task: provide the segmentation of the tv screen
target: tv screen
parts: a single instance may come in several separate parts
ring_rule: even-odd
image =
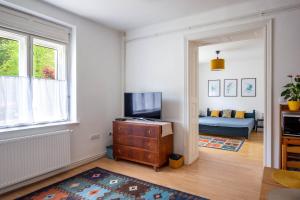
[[[125,93],[124,98],[124,105],[125,117],[141,118],[160,119],[161,117],[162,92],[148,92],[146,93]]]

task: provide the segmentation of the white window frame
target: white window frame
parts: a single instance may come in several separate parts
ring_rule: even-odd
[[[38,45],[43,47],[50,48],[56,50],[55,77],[56,80],[68,80],[67,75],[68,75],[67,71],[68,73],[67,66],[68,68],[67,59],[67,54],[68,44],[67,44],[49,39],[47,39],[40,37],[35,36],[31,36],[32,38],[32,45]],[[31,71],[33,71],[33,64],[32,62],[32,67]],[[64,66],[64,68],[62,71],[61,67]],[[29,51],[32,53],[33,54],[33,51]],[[33,55],[32,56],[31,58],[33,58]]]
[[[71,117],[72,113],[71,108],[71,79],[68,59],[71,58],[70,49],[70,44],[48,38],[41,36],[36,35],[27,33],[17,30],[13,30],[0,26],[0,37],[2,32],[4,37],[10,39],[16,40],[21,41],[19,40],[24,40],[23,42],[19,42],[20,46],[19,45],[19,76],[33,78],[33,50],[34,40],[41,42],[42,46],[53,48],[60,50],[63,49],[65,55],[61,62],[65,64],[64,71],[61,71],[59,75],[55,77],[58,81],[63,79],[57,79],[58,78],[64,77],[63,80],[67,81],[67,109],[68,115],[66,120],[61,120],[49,122],[45,123],[46,122],[38,123],[33,123],[24,125],[8,126],[0,127],[0,133],[21,130],[44,127],[61,125],[72,124],[76,124],[80,123],[76,120],[71,121]],[[20,69],[21,67],[21,63],[24,69]],[[56,73],[61,70],[57,69]],[[31,88],[31,92],[33,88],[31,85],[30,90]],[[55,67],[59,67],[59,63],[58,65]],[[63,48],[60,47],[63,46]]]
[[[27,49],[28,43],[28,37],[27,35],[22,33],[23,32],[19,32],[11,30],[10,30],[0,27],[0,37],[1,37],[17,41],[19,42],[19,57],[18,55],[19,61],[19,67],[18,65],[19,72],[19,76],[27,77],[27,75],[28,53]]]

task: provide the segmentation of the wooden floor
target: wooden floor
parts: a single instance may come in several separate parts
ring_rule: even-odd
[[[7,194],[0,197],[1,200],[12,199],[19,197],[36,190],[87,170],[94,167],[99,167],[143,180],[175,189],[194,194],[211,199],[234,200],[250,199],[252,200],[259,199],[259,195],[263,170],[263,140],[262,133],[253,133],[249,140],[246,140],[239,152],[232,152],[201,147],[199,153],[200,155],[198,160],[190,166],[185,166],[179,169],[175,170],[166,167],[162,168],[160,172],[156,172],[150,167],[145,166],[124,161],[116,161],[103,158],[93,162],[40,182]]]

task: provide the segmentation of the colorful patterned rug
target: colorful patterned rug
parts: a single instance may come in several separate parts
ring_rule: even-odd
[[[94,168],[80,174],[44,188],[20,198],[18,200],[134,200],[138,199],[153,200],[157,199],[162,200],[206,200],[204,198],[157,185],[137,179],[109,171],[99,168]]]
[[[239,151],[245,140],[246,139],[236,139],[219,137],[203,135],[199,135],[199,146],[204,147],[219,149],[224,150],[231,151],[235,151],[235,152]]]

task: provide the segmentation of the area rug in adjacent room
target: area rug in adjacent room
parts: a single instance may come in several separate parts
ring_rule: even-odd
[[[157,185],[134,178],[123,175],[99,168],[94,168],[80,174],[44,188],[20,198],[18,200],[118,200],[130,200],[141,199],[150,200],[154,199],[167,200],[205,200],[205,198],[193,195]]]
[[[218,149],[237,152],[242,146],[245,140],[246,139],[236,139],[221,137],[211,136],[203,135],[199,135],[199,140],[198,142],[200,147],[205,147]]]

